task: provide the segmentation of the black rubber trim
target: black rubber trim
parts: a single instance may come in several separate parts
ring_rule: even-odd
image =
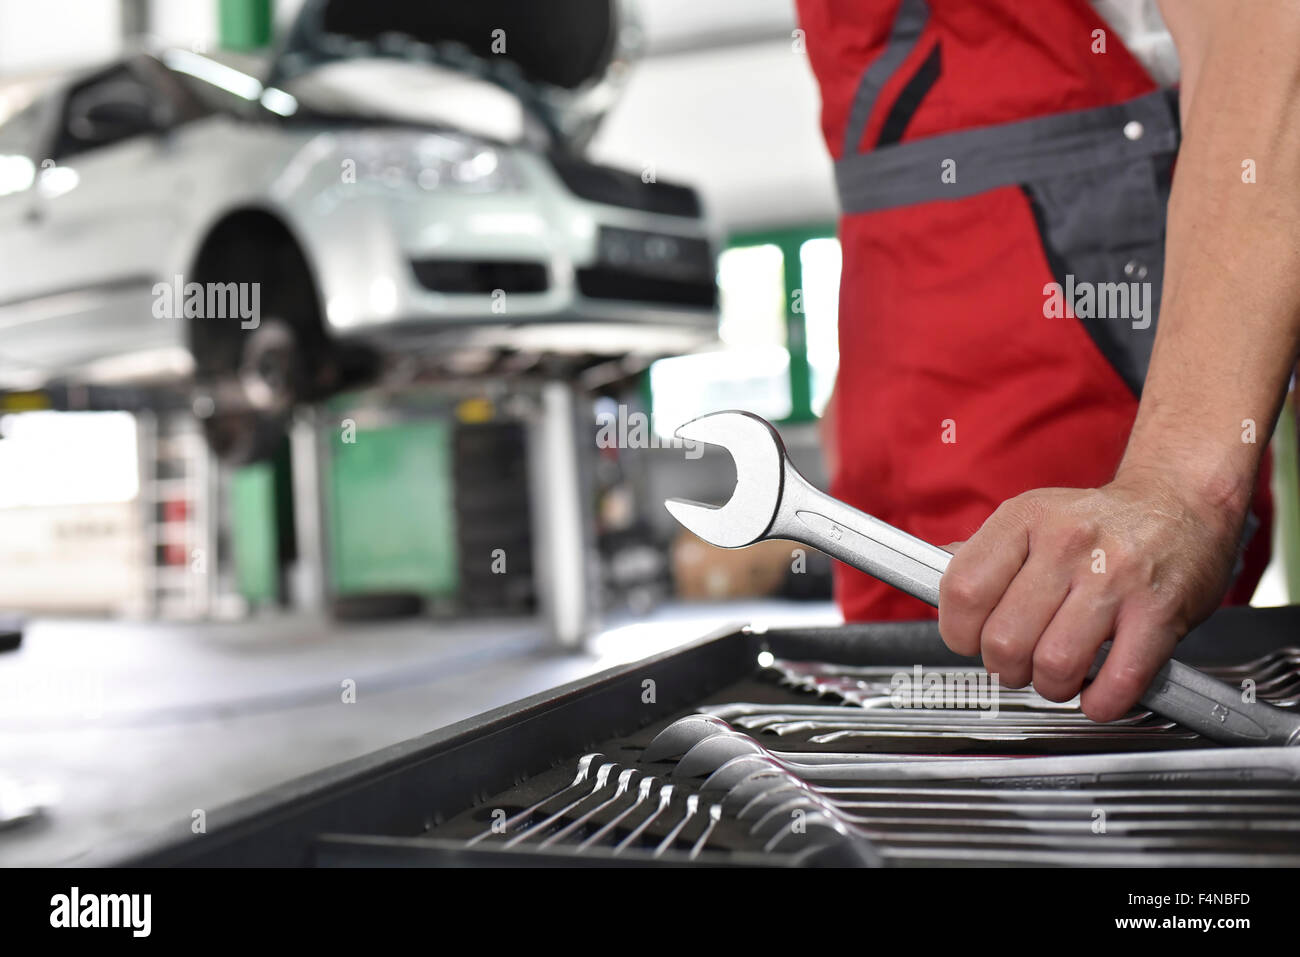
[[[889,110],[876,143],[876,148],[900,142],[907,128],[922,102],[940,77],[942,69],[940,46],[937,42],[921,65],[901,91]]]
[[[713,280],[684,280],[650,277],[635,271],[605,266],[577,270],[577,282],[580,293],[587,298],[698,307],[711,309],[717,306],[717,287]]]
[[[698,194],[692,187],[656,180],[647,182],[637,173],[591,163],[581,158],[559,151],[553,151],[547,155],[552,166],[563,183],[574,195],[592,202],[655,213],[698,219],[703,214]]]
[[[452,294],[489,294],[499,289],[507,293],[542,293],[549,288],[549,279],[546,266],[542,263],[523,261],[489,261],[428,259],[411,262],[414,274],[421,285],[433,291]]]

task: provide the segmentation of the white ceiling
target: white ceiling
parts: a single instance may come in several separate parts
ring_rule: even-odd
[[[740,34],[756,37],[786,38],[795,27],[794,0],[658,0],[638,0],[637,5],[650,53],[654,54],[714,39],[722,41]]]
[[[779,41],[647,59],[637,64],[622,98],[591,145],[595,159],[637,170],[653,165],[656,176],[691,183],[703,190],[711,212],[726,229],[735,230],[833,220],[837,213],[831,166],[819,128],[819,97],[805,54],[793,50],[789,42]]]
[[[121,14],[118,0],[43,0],[37,3],[20,0],[0,0],[0,75],[26,74],[93,62],[113,57],[120,47]]]

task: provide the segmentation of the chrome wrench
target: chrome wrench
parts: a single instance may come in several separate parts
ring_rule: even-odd
[[[940,580],[951,558],[950,553],[899,530],[816,489],[795,469],[776,430],[763,418],[741,411],[725,411],[702,416],[676,429],[678,438],[726,448],[736,464],[737,481],[734,493],[724,506],[712,506],[680,499],[667,499],[666,508],[681,524],[703,540],[720,547],[741,548],[766,539],[791,540],[818,549],[937,608]],[[1173,659],[1163,666],[1139,701],[1144,707],[1218,742],[1237,745],[1294,746],[1300,743],[1300,718],[1260,702],[1244,702],[1240,691]],[[1094,668],[1105,658],[1109,644],[1103,646]]]

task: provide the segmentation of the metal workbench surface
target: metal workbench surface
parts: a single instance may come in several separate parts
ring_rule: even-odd
[[[587,654],[556,654],[541,625],[528,619],[487,619],[453,622],[424,619],[357,625],[298,615],[272,615],[234,623],[121,622],[65,619],[30,621],[20,650],[0,654],[0,777],[54,787],[58,794],[45,816],[0,831],[0,866],[94,864],[115,848],[140,845],[161,831],[190,825],[195,810],[204,810],[215,828],[223,807],[269,788],[665,647],[688,641],[722,622],[767,615],[775,622],[835,620],[830,605],[753,602],[742,605],[666,606],[647,619],[612,619]],[[344,704],[344,681],[355,681],[356,704]]]

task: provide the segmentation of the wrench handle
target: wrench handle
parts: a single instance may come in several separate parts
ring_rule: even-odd
[[[775,521],[769,536],[787,538],[810,545],[937,608],[939,601],[939,582],[952,557],[950,553],[899,530],[816,489],[792,468],[787,468],[782,512]],[[1145,708],[1225,745],[1300,746],[1300,718],[1261,702],[1244,702],[1239,690],[1173,659],[1163,666],[1139,701]],[[1091,672],[1095,674],[1109,652],[1109,641],[1098,653]]]
[[[1139,700],[1143,706],[1211,739],[1226,744],[1268,746],[1294,746],[1300,743],[1300,719],[1264,702],[1244,702],[1242,691],[1171,658],[1157,673],[1151,684]],[[1097,665],[1106,657],[1109,649],[1103,645],[1096,661]]]
[[[946,551],[908,534],[813,487],[791,467],[787,467],[781,510],[768,536],[792,539],[814,547],[935,607],[939,601],[939,582],[952,556]]]

